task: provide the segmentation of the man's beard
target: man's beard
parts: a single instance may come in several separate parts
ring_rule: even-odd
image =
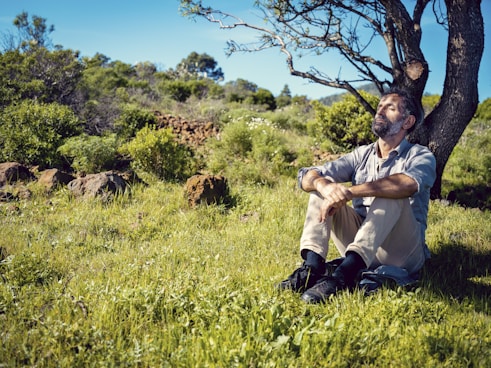
[[[404,123],[404,118],[401,119],[392,123],[387,118],[383,116],[378,118],[383,120],[383,123],[377,122],[375,118],[372,122],[372,132],[377,136],[381,138],[385,138],[389,137],[394,136],[400,131]]]

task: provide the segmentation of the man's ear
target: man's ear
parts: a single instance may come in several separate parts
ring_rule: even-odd
[[[406,130],[408,130],[416,123],[416,119],[414,115],[409,115],[406,119],[402,127]]]

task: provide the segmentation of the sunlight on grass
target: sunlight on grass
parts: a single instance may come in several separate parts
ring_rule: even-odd
[[[299,264],[298,247],[307,196],[295,187],[295,179],[284,179],[273,188],[256,186],[231,187],[238,204],[230,210],[222,206],[201,206],[191,210],[187,205],[182,185],[159,183],[148,186],[134,186],[131,195],[120,196],[110,203],[94,200],[75,200],[62,190],[50,195],[37,194],[30,200],[17,203],[17,209],[9,209],[9,204],[0,204],[3,227],[0,294],[1,366],[159,366],[180,367],[201,366],[336,367],[371,366],[486,366],[491,362],[488,353],[491,345],[489,264],[491,260],[490,213],[465,209],[436,202],[431,203],[428,242],[434,255],[426,268],[420,285],[412,290],[386,289],[368,298],[359,291],[344,292],[324,305],[315,306],[305,305],[294,292],[278,293],[273,286]],[[333,248],[329,256],[338,257]]]

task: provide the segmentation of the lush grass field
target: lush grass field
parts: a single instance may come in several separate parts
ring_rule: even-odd
[[[463,367],[491,367],[491,276],[488,271],[491,260],[491,213],[431,202],[428,243],[435,256],[428,262],[421,284],[413,290],[385,289],[373,296],[364,297],[360,291],[342,293],[325,305],[305,305],[295,293],[274,291],[274,284],[286,276],[299,264],[298,247],[307,195],[296,189],[294,179],[286,179],[275,187],[231,187],[238,204],[230,209],[214,206],[188,209],[182,185],[164,183],[134,187],[131,196],[123,196],[110,203],[74,200],[63,189],[50,196],[36,192],[30,200],[0,205],[1,226],[0,301],[0,366],[73,367],[85,366],[200,367]],[[330,256],[337,256],[334,246]]]

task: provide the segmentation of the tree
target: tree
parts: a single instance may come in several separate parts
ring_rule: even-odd
[[[258,91],[258,87],[255,83],[239,78],[238,80],[232,81],[227,82],[224,87],[226,97],[229,102],[242,102],[252,95]]]
[[[201,16],[225,29],[244,27],[260,33],[257,43],[243,45],[233,41],[228,41],[228,53],[241,52],[252,52],[270,48],[279,48],[286,58],[286,64],[291,74],[330,87],[344,89],[350,93],[373,115],[375,111],[354,86],[360,82],[370,82],[375,84],[380,92],[390,86],[404,87],[420,100],[423,94],[430,68],[421,49],[422,15],[428,8],[433,9],[436,19],[448,32],[445,79],[440,101],[409,138],[413,141],[428,146],[437,158],[437,179],[432,190],[432,198],[441,197],[441,176],[450,155],[477,108],[478,102],[477,79],[484,46],[484,31],[483,18],[480,6],[482,0],[415,0],[412,15],[402,0],[330,0],[308,1],[282,0],[258,0],[253,3],[264,15],[262,25],[255,25],[230,14],[204,5],[202,0],[181,0],[182,14],[190,16]],[[325,54],[330,50],[335,50],[356,70],[358,77],[352,80],[331,76],[313,66],[306,70],[298,69],[295,63],[296,58],[307,52],[319,54]],[[388,62],[381,56],[370,55],[370,46],[380,38],[386,45]]]
[[[120,61],[110,62],[110,58],[102,54],[98,53],[91,58],[83,58],[83,62],[85,67],[82,79],[79,84],[79,90],[83,95],[86,102],[83,107],[78,113],[81,118],[85,123],[85,131],[91,134],[100,134],[113,128],[113,123],[120,113],[121,92],[124,92],[129,85],[132,78],[136,78],[136,72],[132,66]]]
[[[292,97],[291,92],[288,86],[289,85],[285,85],[280,93],[280,94],[276,99],[276,104],[278,108],[281,108],[287,106],[291,104]]]
[[[54,102],[64,105],[68,105],[74,109],[79,102],[80,97],[77,90],[77,85],[82,75],[83,66],[79,59],[78,51],[64,50],[59,47],[52,49],[49,34],[54,31],[54,26],[47,26],[46,19],[35,15],[31,17],[32,21],[29,21],[28,13],[24,12],[16,16],[13,23],[18,28],[18,37],[10,36],[11,42],[5,43],[10,34],[3,34],[4,46],[4,52],[0,54],[0,108],[23,99],[31,99],[39,102],[50,103]]]
[[[252,104],[259,105],[263,105],[269,110],[275,110],[276,108],[276,101],[272,93],[268,90],[263,88],[259,88],[256,92],[252,94],[251,99]]]
[[[208,78],[217,81],[223,80],[224,74],[221,68],[217,66],[216,60],[211,56],[205,53],[201,54],[195,53],[197,52],[192,52],[184,59],[177,65],[176,70],[178,77],[183,78],[189,77],[194,78]]]
[[[0,55],[0,108],[23,99],[30,99],[48,103],[56,102],[74,108],[79,102],[80,97],[77,90],[78,83],[82,76],[83,67],[78,58],[78,54],[70,50],[58,50],[50,51],[42,47],[26,52],[22,52],[18,50],[7,51]]]
[[[17,29],[17,37],[14,35],[9,33],[4,34],[2,40],[4,51],[19,49],[25,51],[40,47],[51,48],[51,40],[48,35],[54,31],[54,26],[52,25],[48,26],[45,18],[34,15],[31,17],[31,21],[29,21],[29,17],[27,12],[22,12],[15,17],[13,24]]]

